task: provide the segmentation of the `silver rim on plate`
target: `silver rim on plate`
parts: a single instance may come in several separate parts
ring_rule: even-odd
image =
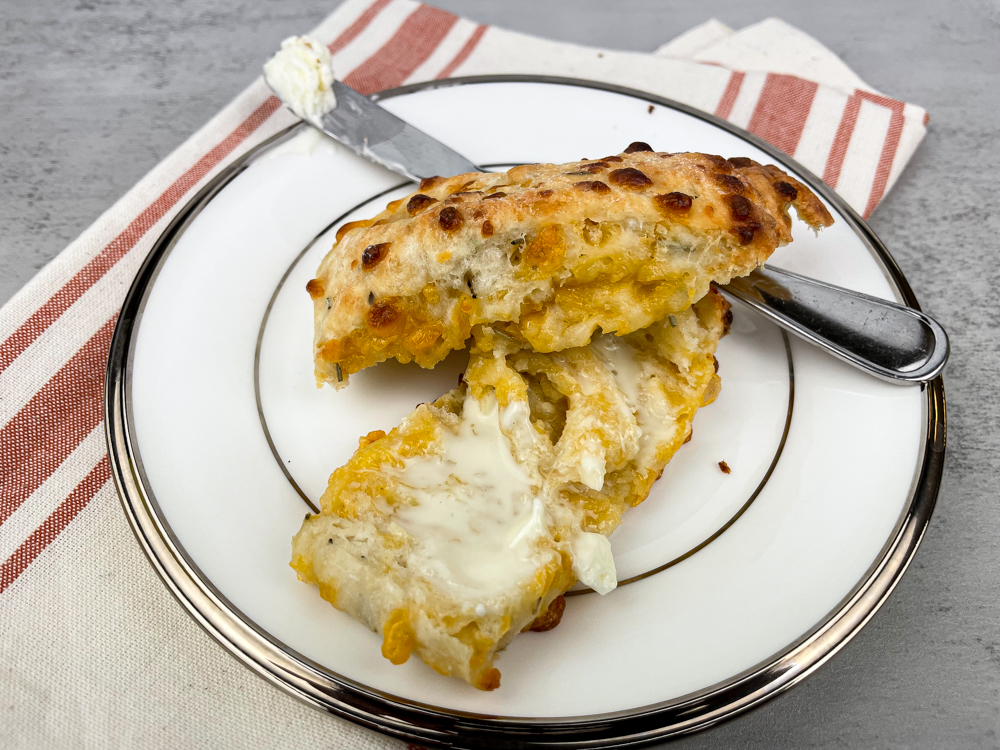
[[[386,694],[339,675],[298,654],[260,629],[221,594],[192,562],[166,522],[145,474],[135,441],[131,396],[131,373],[136,333],[149,292],[169,251],[203,208],[263,151],[302,127],[297,124],[252,149],[215,177],[180,211],[151,249],[127,295],[111,341],[105,391],[105,430],[114,480],[131,527],[156,572],[197,623],[247,667],[307,704],[405,740],[447,747],[577,748],[636,746],[704,729],[758,706],[801,681],[832,657],[870,620],[900,580],[923,537],[935,505],[943,469],[946,438],[945,398],[941,376],[925,386],[925,433],[919,465],[905,508],[879,555],[850,593],[806,635],[760,664],[717,685],[665,702],[607,714],[552,718],[522,718],[481,715],[424,705]],[[777,149],[728,122],[671,100],[618,86],[568,78],[522,75],[518,76],[477,76],[416,84],[381,92],[372,98],[378,100],[429,89],[484,83],[521,82],[577,86],[622,94],[696,117],[738,136],[798,173],[814,192],[835,207],[874,256],[903,304],[919,308],[912,290],[889,252],[857,213],[820,180]]]

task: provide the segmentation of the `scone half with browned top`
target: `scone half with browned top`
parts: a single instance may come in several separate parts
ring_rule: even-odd
[[[518,166],[504,173],[482,173],[424,180],[417,191],[393,203],[373,219],[344,225],[308,289],[314,301],[314,356],[317,382],[343,387],[352,373],[390,358],[431,368],[452,350],[464,348],[474,326],[490,325],[538,352],[553,352],[586,345],[596,331],[626,335],[685,309],[708,292],[711,283],[725,283],[758,267],[778,247],[791,241],[790,207],[814,230],[833,223],[829,212],[809,189],[776,167],[741,158],[725,159],[707,154],[653,152],[644,144],[634,144],[620,155],[559,165],[545,164]]]

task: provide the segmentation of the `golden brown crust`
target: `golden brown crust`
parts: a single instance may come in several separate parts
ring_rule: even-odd
[[[806,186],[774,165],[763,165],[744,157],[726,160],[752,183],[760,196],[769,202],[769,210],[776,210],[788,220],[784,230],[790,233],[791,223],[787,212],[788,206],[794,206],[799,218],[814,229],[830,226],[833,222],[832,216],[819,198]]]
[[[338,242],[320,266],[317,282],[328,294],[315,299],[315,355],[317,380],[343,386],[348,374],[389,358],[432,367],[454,349],[463,348],[474,325],[500,323],[538,351],[556,351],[586,344],[595,330],[624,334],[647,326],[703,297],[712,282],[724,283],[757,267],[776,247],[791,241],[790,205],[814,229],[831,224],[831,217],[815,194],[776,167],[704,154],[671,154],[646,151],[641,143],[629,153],[561,165],[524,165],[507,172],[424,179],[418,190],[369,221],[356,222],[338,231]]]
[[[566,604],[564,595],[559,595],[549,604],[548,608],[526,627],[521,632],[545,632],[551,630],[557,626],[560,622],[564,613]]]

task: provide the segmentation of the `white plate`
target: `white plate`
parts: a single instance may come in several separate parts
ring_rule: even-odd
[[[560,626],[550,633],[521,635],[500,658],[503,686],[488,694],[439,676],[415,658],[397,668],[381,657],[379,637],[320,599],[288,566],[291,537],[332,471],[351,455],[361,434],[393,426],[416,405],[450,389],[464,362],[460,352],[431,372],[389,362],[356,375],[346,390],[315,389],[311,363],[312,304],[304,290],[341,222],[370,215],[409,189],[394,176],[301,126],[250,153],[194,198],[156,245],[129,294],[112,346],[107,399],[110,454],[123,505],[153,565],[193,616],[243,662],[304,701],[410,740],[470,747],[490,742],[572,746],[650,741],[701,728],[756,705],[798,681],[840,648],[874,613],[905,569],[930,517],[940,478],[944,437],[943,386],[903,386],[874,380],[736,307],[732,333],[719,347],[723,395],[695,418],[694,439],[677,454],[645,503],[628,514],[612,540],[620,578],[633,581],[606,596],[573,596]],[[583,82],[523,78],[470,80],[412,87],[383,95],[384,106],[483,165],[566,161],[618,152],[635,139],[667,151],[695,150],[780,163],[824,197],[837,222],[817,237],[798,223],[793,244],[772,256],[774,264],[859,291],[916,305],[911,292],[884,248],[858,217],[812,175],[762,142],[716,119],[649,95]]]

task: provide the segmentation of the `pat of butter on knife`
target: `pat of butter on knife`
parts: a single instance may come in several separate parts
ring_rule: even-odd
[[[332,88],[335,78],[330,54],[326,47],[314,39],[304,36],[292,36],[283,41],[278,52],[263,67],[266,82],[285,104],[299,117],[320,128],[321,117],[334,108],[337,102]]]

